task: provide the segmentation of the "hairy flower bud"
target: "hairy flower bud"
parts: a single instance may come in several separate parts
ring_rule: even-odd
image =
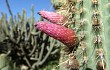
[[[60,41],[64,44],[68,46],[68,47],[72,47],[78,43],[78,37],[77,37],[75,32],[74,31],[74,30],[67,28],[64,26],[59,25],[50,23],[51,22],[42,21],[40,21],[36,23],[37,26],[36,27],[41,31],[54,38]]]

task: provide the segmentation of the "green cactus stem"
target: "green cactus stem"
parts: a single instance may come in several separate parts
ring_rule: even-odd
[[[76,7],[77,9],[75,15],[77,16],[73,17],[72,18],[76,18],[76,22],[74,27],[73,25],[73,28],[77,28],[78,30],[77,29],[77,34],[79,37],[80,41],[78,47],[76,51],[74,51],[74,55],[76,55],[76,59],[79,61],[80,65],[80,66],[79,70],[110,70],[110,58],[109,49],[110,51],[109,44],[109,40],[110,36],[109,29],[110,31],[109,27],[110,28],[109,24],[110,20],[109,22],[110,7],[109,9],[110,5],[109,2],[110,2],[109,0],[73,0],[71,4],[74,3],[75,1],[77,2],[76,5],[71,5],[73,7]],[[72,7],[67,8],[69,6],[70,6],[69,2],[72,0],[70,0],[66,0],[69,1],[65,4],[68,4],[66,5],[68,6],[63,9],[59,8],[60,9],[53,8],[56,10],[54,11],[60,12],[60,14],[66,13],[64,12],[67,11]],[[69,59],[67,58],[66,58],[66,54],[64,54],[66,52],[63,50],[61,51],[64,52],[64,53],[61,53],[61,58],[60,60],[62,61],[64,61],[64,59],[62,60],[62,58],[64,58]],[[65,66],[65,69],[64,66],[61,66],[60,69],[64,69],[67,70]],[[57,2],[58,4],[58,1],[53,3],[51,4],[55,5]],[[74,12],[70,12],[69,10],[68,14],[71,13],[73,13],[74,15]],[[70,18],[68,20],[72,19]],[[63,7],[62,5],[61,7]],[[65,11],[63,10],[65,9]],[[71,23],[70,25],[72,25]]]

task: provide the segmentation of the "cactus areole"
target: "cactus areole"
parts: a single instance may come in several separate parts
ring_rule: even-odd
[[[37,25],[36,28],[37,28],[41,31],[54,38],[58,40],[64,44],[69,47],[71,47],[75,46],[78,42],[78,37],[77,37],[75,32],[73,31],[75,30],[70,29],[60,25],[55,24],[48,22],[44,21],[40,21],[35,24]]]

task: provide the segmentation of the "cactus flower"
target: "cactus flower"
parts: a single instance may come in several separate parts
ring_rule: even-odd
[[[60,14],[53,12],[44,11],[41,11],[37,13],[42,16],[44,18],[53,23],[60,24],[62,24],[66,22],[67,18]]]
[[[54,38],[58,40],[69,47],[72,47],[78,43],[78,37],[77,37],[75,32],[74,31],[74,30],[67,28],[64,26],[59,25],[48,22],[44,21],[40,21],[35,24],[37,25],[36,28],[37,28],[41,31]]]

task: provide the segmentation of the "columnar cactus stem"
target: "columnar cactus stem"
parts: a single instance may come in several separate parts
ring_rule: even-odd
[[[79,64],[82,65],[79,69],[80,70],[92,69],[95,70],[110,70],[110,57],[109,50],[110,50],[109,46],[110,40],[109,41],[110,35],[109,36],[110,32],[109,34],[110,27],[109,22],[110,24],[109,18],[110,18],[108,14],[110,14],[110,7],[109,9],[110,5],[109,0],[82,0],[76,1],[78,0],[71,0],[72,1],[73,1],[72,4],[75,1],[79,2],[78,3],[77,5],[76,3],[76,8],[78,8],[79,13],[75,13],[76,17],[76,21],[81,24],[75,24],[75,28],[78,28],[77,34],[80,35],[80,44],[77,49],[75,54],[77,55],[76,58],[80,58],[77,60],[81,63]],[[69,5],[71,4],[67,3],[66,2],[67,6],[71,6]],[[59,9],[60,12],[61,11],[63,9]],[[84,65],[84,64],[86,64],[86,68]],[[67,13],[71,13],[70,11]],[[71,18],[67,19],[70,20]],[[70,0],[68,0],[66,1],[70,1]],[[71,9],[71,8],[72,7],[68,8]],[[67,8],[66,10],[68,11]],[[73,13],[74,15],[74,12],[72,12]],[[56,10],[58,10],[57,8]],[[75,17],[71,17],[73,18]]]
[[[109,68],[110,64],[110,54],[109,50],[110,50],[109,46],[110,42],[109,37],[110,39],[109,31],[110,33],[110,24],[109,26],[110,21],[107,22],[108,18],[109,20],[109,15],[107,14],[110,14],[109,11],[109,6],[110,8],[109,4],[109,0],[103,0],[105,1],[100,1],[101,4],[99,8],[100,8],[100,10],[102,13],[101,17],[102,15],[101,21],[102,19],[102,24],[103,28],[102,35],[103,33],[102,38],[104,39],[103,44],[104,42],[103,47],[104,50],[105,54],[104,52],[105,58],[106,62],[105,60],[106,64],[106,70],[110,70],[110,66]]]

